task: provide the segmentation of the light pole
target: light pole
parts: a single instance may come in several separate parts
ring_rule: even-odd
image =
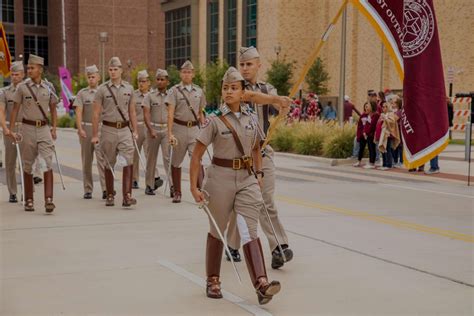
[[[274,52],[276,53],[277,59],[278,61],[279,59],[279,55],[281,51],[281,47],[278,43],[278,45],[274,46]]]
[[[347,9],[346,6],[343,10],[342,23],[341,46],[340,74],[339,93],[338,112],[339,124],[343,126],[344,114],[344,105],[345,85],[345,81],[346,71],[345,67],[346,61],[346,35],[347,13]]]
[[[106,32],[100,32],[99,34],[100,50],[101,72],[102,70],[102,84],[105,80],[105,43],[108,42],[108,33]]]

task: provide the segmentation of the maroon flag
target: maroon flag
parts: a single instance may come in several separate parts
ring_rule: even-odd
[[[381,37],[393,60],[403,82],[404,106],[401,119],[401,130],[404,146],[405,163],[410,169],[423,164],[440,153],[448,145],[449,133],[444,76],[435,12],[432,0],[351,0],[369,20]]]

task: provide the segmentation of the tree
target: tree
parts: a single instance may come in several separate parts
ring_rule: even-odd
[[[206,98],[209,104],[213,107],[219,106],[221,98],[221,82],[223,77],[229,66],[226,61],[217,60],[209,63],[206,67],[205,72],[206,85],[205,83]]]
[[[275,87],[280,95],[289,95],[289,91],[291,86],[291,81],[293,74],[293,70],[295,62],[288,62],[284,59],[280,60],[274,60],[271,64],[271,66],[266,73],[267,77],[267,81]]]
[[[328,73],[325,69],[324,63],[322,59],[318,57],[311,67],[306,77],[306,81],[309,87],[310,91],[315,93],[318,95],[326,95],[329,93],[328,84],[330,77]]]

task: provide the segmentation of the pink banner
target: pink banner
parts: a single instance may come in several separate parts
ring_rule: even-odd
[[[74,96],[72,92],[72,79],[70,73],[68,69],[64,67],[59,67],[59,74],[61,89],[61,95],[64,107],[67,113],[70,110]]]

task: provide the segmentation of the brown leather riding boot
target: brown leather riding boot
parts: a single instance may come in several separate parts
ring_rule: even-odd
[[[114,177],[112,172],[110,169],[106,168],[104,171],[105,180],[106,184],[106,195],[107,193],[106,200],[106,206],[114,206]]]
[[[220,281],[220,272],[222,256],[223,248],[224,247],[223,242],[218,239],[214,238],[209,232],[207,237],[206,260],[206,266],[207,282],[206,291],[207,297],[212,298],[218,299],[223,297],[221,292]]]
[[[201,164],[198,176],[198,181],[197,185],[198,189],[202,189],[202,184],[204,179],[205,173],[204,168]]]
[[[132,192],[133,172],[133,165],[130,165],[123,168],[122,190],[123,196],[123,201],[122,206],[125,207],[129,207],[133,205],[138,204],[137,203],[136,199],[132,197],[131,192]]]
[[[171,170],[172,172],[172,180],[173,184],[174,194],[172,202],[175,203],[180,203],[181,201],[181,168],[176,168],[172,166]]]
[[[53,212],[55,208],[55,204],[53,202],[53,171],[51,170],[47,170],[49,171],[44,172],[44,189],[45,209],[46,213],[51,213]]]
[[[258,296],[258,300],[260,305],[267,304],[273,297],[276,294],[280,291],[281,287],[280,283],[277,281],[268,282],[265,265],[261,244],[259,238],[257,238],[247,243],[243,246],[243,250],[246,260],[247,266],[250,276],[250,278]]]
[[[34,188],[33,179],[33,175],[25,172],[23,173],[24,181],[24,186],[25,194],[24,198],[25,202],[24,210],[29,212],[33,212],[34,210],[33,197],[33,186]]]

